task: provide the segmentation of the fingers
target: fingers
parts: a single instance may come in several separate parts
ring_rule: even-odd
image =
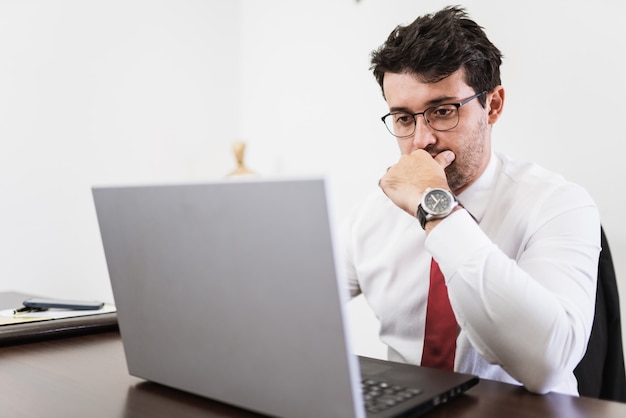
[[[453,151],[449,150],[445,150],[434,156],[422,149],[413,151],[410,155],[403,155],[396,164],[387,168],[385,173],[379,180],[378,185],[384,189],[396,187],[404,183],[424,183],[427,187],[429,183],[439,183],[441,179],[446,180],[444,169],[450,165],[455,159],[455,155]]]
[[[440,153],[434,157],[435,161],[437,161],[444,169],[452,163],[455,159],[455,155],[452,151],[448,150],[447,150]]]
[[[383,174],[383,177],[380,178],[378,182],[378,186],[381,187],[381,183],[384,176]],[[386,173],[392,168],[392,167],[393,166],[389,166],[386,170],[385,174]]]

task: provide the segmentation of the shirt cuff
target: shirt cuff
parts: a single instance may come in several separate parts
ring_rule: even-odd
[[[466,209],[456,211],[444,219],[434,228],[430,232],[425,241],[425,248],[437,262],[447,282],[451,279],[453,275],[467,259],[469,257],[477,252],[487,250],[492,244],[490,240],[483,232]]]

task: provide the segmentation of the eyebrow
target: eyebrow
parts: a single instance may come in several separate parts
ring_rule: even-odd
[[[424,110],[425,110],[434,106],[445,104],[451,104],[460,102],[462,100],[455,97],[449,96],[442,96],[432,99],[426,102]],[[390,113],[395,112],[402,112],[413,113],[408,108],[404,107],[390,107]]]

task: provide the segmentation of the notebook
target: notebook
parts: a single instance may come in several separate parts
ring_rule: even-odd
[[[23,301],[35,297],[34,295],[17,292],[0,292],[0,342],[0,346],[15,345],[47,339],[58,338],[100,332],[117,330],[117,316],[113,307],[108,306],[92,314],[88,311],[77,312],[57,317],[53,315],[46,315],[41,318],[33,318],[33,314],[26,315],[26,317],[15,316],[12,311],[23,306]],[[3,317],[2,314],[6,311],[10,312],[12,317]]]
[[[335,226],[329,201],[327,181],[320,178],[298,179],[248,179],[196,184],[179,184],[93,188],[94,200],[129,372],[134,376],[264,414],[282,417],[385,417],[418,415],[477,384],[477,377],[361,357],[352,354],[344,309],[349,296],[336,262]],[[372,407],[371,395],[363,396],[363,388],[382,382],[376,393],[384,395],[382,405]]]

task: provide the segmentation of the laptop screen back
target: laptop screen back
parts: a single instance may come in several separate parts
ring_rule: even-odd
[[[336,271],[331,222],[328,216],[326,185],[322,179],[290,180],[252,180],[200,184],[94,188],[93,193],[129,371],[135,376],[267,414],[292,417],[331,416],[363,416],[357,361],[348,348],[343,311],[347,296]]]

